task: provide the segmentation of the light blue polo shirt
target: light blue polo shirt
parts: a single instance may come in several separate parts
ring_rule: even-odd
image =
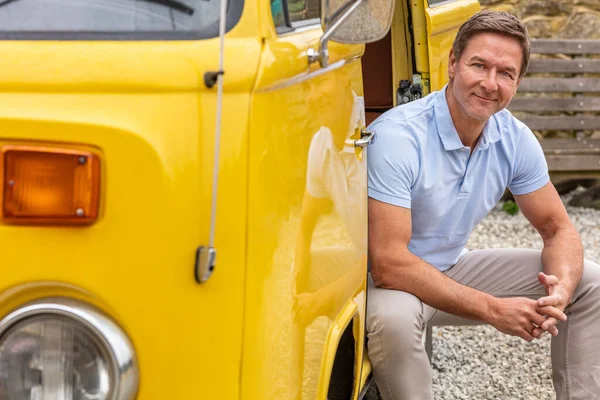
[[[376,132],[376,141],[368,147],[368,196],[377,200],[402,207],[411,209],[412,233],[408,249],[443,272],[457,262],[473,229],[499,201],[507,186],[514,195],[526,194],[539,189],[549,182],[548,169],[542,149],[537,139],[528,127],[512,116],[508,110],[502,110],[490,118],[473,153],[463,145],[453,124],[445,96],[445,88],[421,99],[393,109],[383,114],[369,126],[369,130]]]

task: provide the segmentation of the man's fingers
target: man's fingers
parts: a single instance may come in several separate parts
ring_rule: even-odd
[[[545,306],[543,307],[538,307],[537,312],[541,315],[543,315],[554,318],[561,321],[566,321],[567,317],[565,313],[559,310],[558,308],[550,306]]]
[[[546,331],[553,336],[557,336],[558,334],[558,330],[556,326],[552,326]]]
[[[537,339],[538,338],[542,335],[544,331],[540,328],[535,326],[531,333],[532,336]]]
[[[538,275],[538,279],[541,284],[546,287],[554,286],[558,284],[559,283],[559,279],[554,275],[548,275],[542,272],[541,271]]]
[[[558,335],[558,330],[555,326],[559,321],[553,317],[549,317],[546,315],[535,314],[531,317],[531,321],[533,328],[531,331],[532,337],[539,338],[543,332],[547,332],[554,336]]]
[[[553,325],[546,329],[542,329],[541,327],[536,327],[532,330],[531,335],[537,339],[539,339],[544,332],[545,331],[547,331],[550,335],[555,336],[559,335],[558,334],[558,330],[556,326]]]
[[[546,321],[547,317],[542,314],[538,313],[533,313],[530,317],[531,321],[535,326],[539,327]]]
[[[529,342],[530,342],[535,338],[524,328],[519,332],[518,336],[525,340]]]
[[[545,287],[546,294],[548,295],[552,295],[554,290],[555,286],[559,284],[559,279],[554,275],[548,275],[542,272],[541,271],[538,275],[538,279],[541,284]]]
[[[557,306],[562,304],[563,303],[563,299],[560,295],[556,294],[546,296],[538,299],[537,302],[538,306]]]
[[[550,327],[555,326],[558,322],[558,320],[557,319],[553,317],[549,317],[545,322],[540,325],[540,328],[545,331],[548,331]]]

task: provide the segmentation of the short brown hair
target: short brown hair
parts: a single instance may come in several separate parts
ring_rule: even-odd
[[[461,26],[454,41],[452,49],[457,60],[459,59],[472,38],[478,34],[483,33],[494,33],[517,40],[522,49],[522,61],[519,79],[525,75],[529,63],[530,55],[530,39],[526,27],[514,16],[506,12],[498,11],[484,10],[474,15]]]

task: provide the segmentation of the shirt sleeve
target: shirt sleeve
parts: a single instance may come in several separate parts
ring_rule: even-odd
[[[405,208],[411,208],[411,192],[418,175],[420,161],[417,141],[409,128],[404,122],[390,119],[384,119],[377,122],[368,128],[376,134],[375,142],[368,147],[368,196],[377,200]]]
[[[508,186],[510,191],[515,195],[524,195],[535,191],[546,185],[550,180],[548,172],[548,168],[542,148],[538,140],[530,129],[524,126],[521,132],[517,143],[512,179]]]

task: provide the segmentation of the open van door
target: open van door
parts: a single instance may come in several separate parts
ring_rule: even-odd
[[[429,88],[433,91],[441,89],[448,80],[448,55],[453,42],[460,26],[475,13],[479,11],[480,7],[478,0],[428,0],[428,7],[424,9],[426,22],[426,39],[427,47],[425,67],[426,69],[421,71],[423,81],[429,77]],[[415,41],[415,49],[421,51]],[[411,3],[418,3],[413,0]]]
[[[367,124],[392,107],[415,100],[443,87],[447,81],[448,56],[458,29],[470,16],[479,11],[480,6],[477,0],[408,0],[397,2],[394,11],[392,26],[387,36],[376,42],[367,44],[362,61],[366,115]]]

